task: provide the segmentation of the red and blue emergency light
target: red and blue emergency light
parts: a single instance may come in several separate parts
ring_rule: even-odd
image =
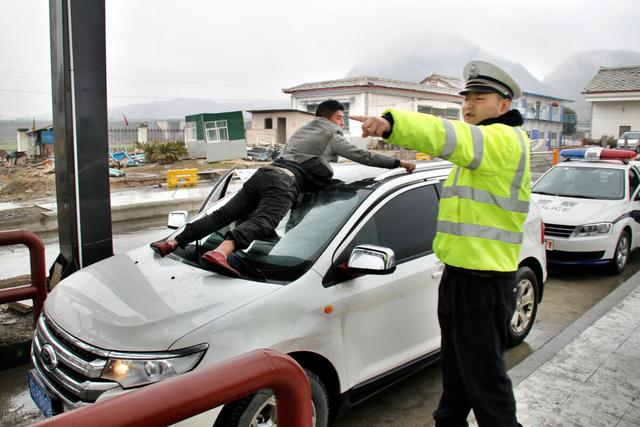
[[[590,148],[568,149],[564,149],[560,151],[560,156],[570,159],[578,159],[591,161],[604,160],[613,160],[628,161],[636,158],[636,154],[634,151],[619,149],[609,149],[598,147],[588,147]]]

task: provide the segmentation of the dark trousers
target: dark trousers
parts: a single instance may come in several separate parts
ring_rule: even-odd
[[[271,237],[277,225],[292,206],[298,195],[298,187],[294,178],[279,170],[272,168],[259,168],[243,186],[224,206],[192,223],[187,224],[184,231],[175,237],[180,247],[184,247],[188,243],[204,237],[236,220],[243,219],[237,226],[224,237],[234,241],[236,249],[243,249],[249,246],[253,240]]]
[[[480,427],[515,427],[519,425],[516,420],[516,410],[511,381],[507,375],[503,357],[506,346],[508,330],[515,305],[515,274],[503,274],[498,277],[488,274],[446,266],[439,288],[438,314],[441,330],[441,344],[443,393],[437,409],[433,414],[437,427],[467,427],[466,418],[472,408]]]

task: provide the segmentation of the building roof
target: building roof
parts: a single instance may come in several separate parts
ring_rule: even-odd
[[[294,109],[265,109],[261,110],[248,110],[246,111],[253,114],[256,113],[285,113],[292,112],[305,114],[314,116],[313,115],[315,114],[302,110]]]
[[[435,94],[455,96],[459,98],[458,90],[427,85],[418,83],[382,78],[365,76],[356,77],[341,79],[306,83],[292,87],[283,89],[283,92],[289,94],[296,92],[329,89],[353,88],[360,87],[379,88],[408,90]]]
[[[450,87],[461,91],[464,87],[463,79],[461,77],[451,76],[437,73],[433,73],[419,83],[431,86],[435,86],[439,82],[446,84]]]
[[[640,64],[635,66],[615,67],[601,67],[598,72],[587,85],[582,93],[585,94],[603,92],[617,92],[640,91]]]

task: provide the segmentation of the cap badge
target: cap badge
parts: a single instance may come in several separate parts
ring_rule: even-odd
[[[479,75],[477,63],[473,63],[470,65],[469,72],[469,78],[475,78]]]

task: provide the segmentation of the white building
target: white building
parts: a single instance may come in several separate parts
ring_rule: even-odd
[[[391,108],[429,113],[453,119],[461,119],[460,111],[463,98],[459,95],[457,89],[382,78],[364,76],[335,80],[307,83],[284,89],[283,92],[291,95],[291,108],[314,113],[319,103],[328,99],[334,99],[340,101],[345,107],[345,127],[347,134],[356,139],[362,134],[360,123],[349,121],[349,115],[380,115],[386,110]]]
[[[295,131],[310,121],[314,118],[314,113],[292,109],[268,109],[266,110],[251,110],[247,111],[252,114],[251,128],[246,130],[246,134],[247,144],[251,146],[272,146],[275,144],[284,145]]]
[[[599,140],[603,135],[617,137],[623,133],[630,130],[640,131],[640,65],[621,67],[602,67],[585,88],[583,92],[587,101],[591,103],[591,137]]]
[[[358,77],[309,83],[282,90],[291,96],[291,107],[295,109],[314,112],[319,103],[329,98],[338,100],[344,104],[347,110],[345,114],[345,126],[353,140],[361,134],[360,123],[351,123],[348,119],[349,114],[358,115],[381,115],[387,108],[393,108],[427,113],[451,119],[460,120],[463,97],[458,94],[464,87],[462,78],[434,73],[417,83],[373,77]],[[543,140],[551,147],[558,147],[563,137],[563,121],[571,120],[564,115],[564,103],[571,101],[551,96],[536,94],[524,91],[522,97],[514,101],[512,108],[519,109],[525,120],[523,127],[532,140]]]

